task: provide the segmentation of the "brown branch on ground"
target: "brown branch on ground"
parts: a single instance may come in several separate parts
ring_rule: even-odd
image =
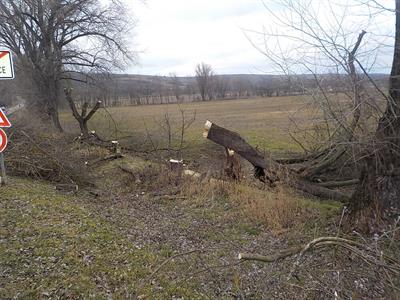
[[[351,180],[335,181],[330,181],[318,183],[319,186],[330,188],[343,187],[347,186],[351,186],[355,185],[359,183],[359,179],[349,179]]]
[[[111,154],[101,158],[96,159],[90,162],[86,162],[86,165],[89,166],[93,166],[101,162],[103,162],[117,159],[125,157],[120,153],[116,153],[118,154]]]
[[[313,250],[334,247],[338,247],[349,251],[362,259],[366,262],[383,268],[395,274],[400,274],[400,261],[392,257],[390,257],[382,253],[375,253],[374,249],[372,249],[358,242],[338,237],[322,237],[315,239],[304,245],[287,249],[271,255],[264,255],[244,253],[238,253],[238,259],[241,260],[266,262],[268,263],[283,259],[290,256],[298,255],[297,259],[291,274],[293,274],[296,268],[299,266],[300,260],[306,253]]]

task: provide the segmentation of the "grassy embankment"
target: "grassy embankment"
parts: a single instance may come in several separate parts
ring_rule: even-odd
[[[170,261],[154,276],[150,276],[163,262],[175,255],[191,249],[205,249],[202,259],[210,265],[218,265],[231,261],[235,266],[235,257],[240,249],[251,247],[258,235],[263,236],[266,230],[271,229],[272,238],[275,232],[285,244],[297,243],[297,239],[323,231],[327,220],[338,213],[338,206],[330,204],[318,205],[305,199],[281,199],[281,193],[262,193],[245,186],[218,185],[205,187],[191,183],[184,185],[182,196],[175,199],[153,196],[154,189],[150,186],[143,188],[140,196],[134,191],[124,194],[113,194],[94,201],[83,193],[78,196],[60,195],[51,184],[13,178],[8,186],[1,188],[0,206],[1,224],[0,267],[1,271],[0,298],[36,299],[57,298],[130,298],[138,296],[163,299],[172,297],[201,298],[216,296],[212,287],[203,287],[203,283],[211,279],[204,272],[204,263],[200,264],[196,255],[189,255]],[[219,272],[220,280],[229,286],[231,281],[231,267]],[[236,267],[235,275],[251,273],[251,264]],[[115,163],[104,167],[105,172],[116,172]],[[198,272],[202,277],[186,280]],[[107,189],[112,185],[111,181],[106,184]],[[188,240],[182,244],[181,237]],[[242,202],[245,197],[249,202]]]
[[[257,239],[264,239],[264,232],[280,236],[274,247],[287,247],[323,233],[332,219],[339,215],[341,205],[334,203],[319,203],[295,194],[282,188],[273,191],[261,190],[245,184],[230,183],[213,185],[189,182],[176,183],[156,168],[149,171],[147,162],[128,157],[123,160],[107,163],[94,172],[103,186],[104,193],[97,201],[81,192],[78,196],[62,195],[56,192],[52,185],[36,181],[13,179],[10,185],[0,190],[1,240],[0,259],[1,271],[0,298],[79,298],[106,298],[110,296],[125,298],[136,296],[203,298],[215,296],[215,287],[203,285],[211,279],[202,269],[205,261],[209,264],[234,263],[237,252],[246,248],[265,252],[264,242],[254,243]],[[208,119],[242,134],[250,143],[277,153],[293,150],[298,150],[286,134],[287,116],[301,106],[294,97],[185,104],[183,108],[187,111],[196,111],[196,120],[187,132],[188,156],[194,159],[212,144],[201,137],[204,121]],[[118,128],[133,136],[124,143],[136,146],[146,139],[147,132],[151,132],[154,140],[163,140],[158,124],[168,109],[172,122],[180,123],[179,111],[176,105],[109,108],[109,112],[117,122]],[[221,270],[215,284],[229,286],[234,290],[240,291],[240,275],[244,282],[252,277],[252,265],[241,265]],[[186,247],[197,249],[218,249],[205,255],[202,261],[188,257],[168,262],[152,279],[148,277],[162,262],[176,254],[185,252]],[[104,120],[102,111],[90,125],[100,134],[109,135],[114,124]],[[135,183],[128,174],[121,173],[118,166],[123,162],[137,167],[142,183]],[[77,130],[68,111],[61,116],[68,130]],[[188,281],[182,279],[189,271],[197,276]],[[178,190],[178,198],[163,197],[170,194],[175,195]],[[260,288],[265,284],[261,281],[253,283]],[[260,270],[269,272],[260,265]],[[184,243],[179,242],[184,236]]]
[[[164,257],[145,248],[138,247],[131,241],[114,225],[91,209],[89,199],[74,197],[57,193],[51,185],[35,181],[12,179],[8,186],[0,188],[1,241],[0,246],[0,299],[24,299],[69,298],[94,299],[114,297],[125,298],[141,295],[146,296],[157,293],[161,296],[170,297],[174,295],[195,296],[194,292],[188,292],[188,286],[182,285],[178,286],[159,278],[158,286],[152,286],[150,281],[142,283],[140,279],[144,280]]]

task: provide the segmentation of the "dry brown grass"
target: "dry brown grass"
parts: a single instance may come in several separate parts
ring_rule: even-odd
[[[311,222],[323,224],[331,217],[337,215],[340,210],[340,205],[336,203],[319,203],[309,199],[301,197],[285,187],[279,186],[273,190],[263,190],[244,183],[236,182],[212,181],[196,181],[190,180],[185,183],[182,188],[182,193],[187,196],[198,202],[211,201],[219,201],[222,199],[236,206],[240,215],[246,219],[250,219],[256,223],[265,225],[269,229],[277,233],[283,232],[289,229],[300,229],[311,224]]]
[[[308,224],[310,220],[317,221],[326,217],[328,210],[333,215],[337,214],[339,207],[337,204],[333,205],[322,206],[316,202],[297,195],[291,190],[281,186],[271,189],[262,189],[246,182],[236,182],[211,179],[207,174],[201,178],[181,177],[178,172],[174,172],[163,166],[154,164],[141,168],[137,168],[136,177],[140,179],[141,184],[141,188],[145,188],[150,194],[165,195],[176,195],[177,197],[186,199],[196,206],[203,206],[209,203],[215,203],[228,204],[229,207],[235,207],[234,212],[241,219],[246,219],[258,224],[263,224],[269,229],[277,233],[282,232],[289,229],[300,228]]]

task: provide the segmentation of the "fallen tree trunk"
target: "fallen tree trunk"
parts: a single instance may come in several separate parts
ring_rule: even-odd
[[[341,201],[348,201],[351,197],[339,191],[333,190],[319,185],[305,180],[300,178],[295,178],[294,180],[287,182],[288,185],[296,189],[307,193],[320,198],[326,198]]]
[[[314,176],[319,173],[323,170],[326,169],[335,163],[341,156],[345,154],[347,149],[345,145],[341,146],[343,147],[338,147],[333,149],[329,154],[325,156],[322,160],[318,162],[314,165],[309,166],[302,171],[302,177],[312,178]]]
[[[224,128],[217,125],[209,121],[206,121],[205,128],[203,133],[203,137],[204,137],[228,149],[228,150],[232,150],[251,163],[255,168],[255,176],[259,179],[265,182],[265,178],[272,184],[280,179],[275,175],[278,165],[272,160],[268,161],[261,155],[250,145],[237,133]],[[268,171],[265,174],[264,170]]]
[[[328,153],[328,149],[325,149],[325,150],[310,154],[297,157],[285,158],[275,158],[275,161],[280,164],[284,165],[288,165],[299,164],[304,163],[308,161],[317,159],[326,154],[327,151]]]
[[[85,162],[86,166],[93,166],[101,162],[123,158],[124,156],[120,153],[116,153],[118,154],[111,154],[101,158],[96,159],[90,162]]]
[[[279,181],[301,191],[318,197],[332,199],[341,201],[345,201],[349,200],[349,196],[341,192],[333,190],[327,188],[305,180],[293,171],[271,159],[267,160],[241,137],[238,133],[234,132],[219,126],[207,120],[203,135],[204,137],[226,148],[234,151],[253,165],[255,169],[255,177],[264,182],[266,178],[271,184]]]
[[[336,181],[330,181],[324,182],[317,184],[320,186],[329,188],[342,187],[355,185],[359,183],[359,179],[350,179],[352,180]]]
[[[270,167],[267,161],[251,146],[237,133],[224,128],[217,125],[209,121],[206,121],[205,128],[203,136],[229,149],[233,150],[241,156],[247,160],[255,166],[260,167],[264,169],[268,169]]]

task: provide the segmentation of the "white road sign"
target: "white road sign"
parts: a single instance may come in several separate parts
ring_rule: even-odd
[[[14,74],[12,58],[12,54],[10,51],[6,50],[0,50],[0,80],[3,79],[12,79],[14,78]]]

